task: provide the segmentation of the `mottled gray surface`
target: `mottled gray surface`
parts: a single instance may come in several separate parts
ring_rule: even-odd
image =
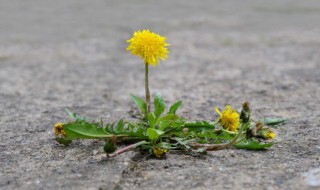
[[[320,109],[320,2],[316,0],[255,0],[197,1],[175,0],[152,1],[140,0],[114,1],[108,0],[0,0],[0,189],[181,189],[320,189]],[[198,157],[169,153],[166,160],[146,159],[134,153],[125,154],[110,160],[105,159],[101,146],[103,142],[79,141],[66,148],[55,144],[52,127],[54,123],[69,121],[63,109],[68,108],[81,114],[94,118],[104,117],[107,121],[114,121],[123,117],[131,117],[128,113],[134,105],[127,94],[132,93],[143,96],[143,62],[125,51],[126,45],[125,40],[131,37],[133,30],[148,28],[165,36],[171,45],[169,58],[150,70],[152,93],[161,92],[169,103],[182,98],[185,103],[179,113],[183,116],[198,119],[214,120],[217,116],[214,112],[214,106],[222,107],[228,102],[238,109],[243,101],[250,100],[254,117],[275,116],[290,118],[290,122],[276,130],[278,144],[267,151],[258,152],[232,149],[214,152],[206,156]]]

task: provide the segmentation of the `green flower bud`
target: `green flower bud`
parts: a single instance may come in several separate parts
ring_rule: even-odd
[[[248,102],[244,102],[242,106],[242,110],[240,114],[240,118],[244,124],[245,123],[246,123],[250,121],[250,114],[251,112],[250,107]]]
[[[107,140],[104,146],[104,151],[107,153],[113,153],[116,149],[116,145],[112,142],[108,140],[108,142]]]
[[[261,137],[265,139],[274,139],[275,135],[275,133],[271,130],[268,128],[264,128],[262,129],[258,132],[257,136]]]

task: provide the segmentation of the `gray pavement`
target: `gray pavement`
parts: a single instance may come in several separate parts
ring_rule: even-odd
[[[189,189],[320,189],[320,183],[320,44],[320,1],[316,0],[243,0],[209,1],[165,0],[161,1],[133,0],[56,0],[0,0],[0,189]],[[130,111],[135,108],[128,94],[132,93],[143,96],[143,63],[125,51],[126,45],[125,40],[130,38],[134,30],[145,28],[167,37],[167,41],[171,44],[169,58],[150,70],[151,93],[161,92],[169,104],[181,98],[184,102],[179,114],[192,119],[214,120],[217,116],[213,107],[223,107],[227,102],[238,109],[245,100],[250,101],[255,119],[265,116],[290,118],[289,123],[276,129],[278,143],[269,150],[260,152],[230,149],[210,153],[206,156],[181,155],[176,153],[169,153],[166,159],[147,159],[134,152],[125,154],[113,159],[106,159],[102,149],[103,142],[91,141],[78,141],[67,147],[59,146],[54,140],[53,123],[69,121],[64,107],[92,118],[102,117],[111,122],[123,118],[131,118]]]

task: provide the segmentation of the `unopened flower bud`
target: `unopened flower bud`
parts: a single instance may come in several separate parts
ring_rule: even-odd
[[[241,119],[243,123],[246,123],[250,121],[250,114],[251,110],[250,109],[249,102],[244,102],[242,106],[242,110],[240,115],[240,119]]]
[[[106,141],[106,142],[104,146],[104,151],[107,153],[112,153],[116,150],[116,146],[115,143],[110,140]]]
[[[258,121],[258,122],[255,123],[255,127],[257,132],[261,130],[263,127],[264,126],[263,123]]]
[[[159,148],[155,147],[153,149],[153,153],[156,157],[160,158],[164,156],[168,151],[168,149],[163,148]]]

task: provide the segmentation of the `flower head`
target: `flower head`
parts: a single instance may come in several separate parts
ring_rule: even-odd
[[[59,122],[55,124],[54,127],[54,132],[57,137],[61,134],[63,136],[65,136],[66,135],[64,130],[63,129],[63,123],[59,123]]]
[[[263,128],[259,131],[258,132],[256,136],[264,139],[268,139],[270,140],[274,139],[276,135],[275,134],[270,128],[266,127]]]
[[[275,133],[271,131],[268,135],[269,140],[270,139],[274,139],[275,137]]]
[[[168,149],[160,148],[155,147],[154,149],[153,147],[153,152],[156,157],[160,158],[168,152]]]
[[[227,130],[230,131],[234,132],[237,131],[239,124],[239,114],[229,105],[227,105],[224,111],[223,110],[222,114],[218,108],[216,108],[216,112],[220,115],[219,119],[218,119],[222,127]]]
[[[143,59],[145,64],[151,64],[155,66],[159,61],[159,59],[164,60],[168,57],[167,55],[169,52],[166,46],[170,45],[165,42],[166,38],[159,35],[148,30],[141,30],[143,31],[137,30],[139,31],[134,32],[133,37],[127,41],[129,44],[128,48],[127,46],[127,51],[132,51],[130,52],[134,55],[140,56]]]

